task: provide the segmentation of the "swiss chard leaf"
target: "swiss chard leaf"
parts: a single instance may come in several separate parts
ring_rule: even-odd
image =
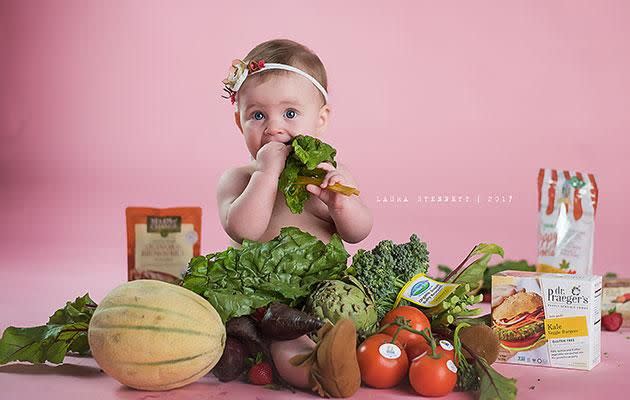
[[[445,281],[450,283],[469,284],[471,289],[471,293],[476,293],[482,287],[484,280],[484,273],[488,267],[488,263],[493,255],[497,255],[504,256],[504,252],[502,248],[495,244],[486,244],[482,243],[474,247],[473,249],[460,265],[453,271],[448,276]],[[480,256],[468,265],[467,262],[474,256]]]
[[[464,355],[464,346],[460,339],[460,330],[469,327],[470,323],[459,323],[453,333],[453,341],[456,360],[458,360],[458,378],[456,388],[459,391],[476,391],[479,395],[479,400],[512,400],[516,398],[516,380],[504,377],[490,366],[485,359],[477,354],[469,348],[466,348],[472,359],[471,363]]]
[[[297,214],[303,211],[304,205],[310,195],[305,185],[296,184],[298,177],[303,176],[323,178],[326,172],[316,166],[326,161],[336,167],[335,157],[336,151],[333,147],[311,136],[299,135],[294,138],[291,143],[292,149],[286,160],[285,167],[279,178],[279,190],[284,194],[286,203],[291,212]]]
[[[441,264],[438,264],[437,269],[440,274],[441,272],[441,275],[435,276],[434,279],[440,281],[445,281],[449,274],[453,271],[449,266]]]
[[[182,285],[206,298],[213,306],[225,322],[231,318],[250,314],[257,308],[265,306],[275,300],[291,305],[296,305],[310,294],[312,286],[323,280],[339,278],[346,269],[348,255],[339,236],[334,234],[327,245],[315,237],[294,227],[284,227],[276,238],[264,243],[245,240],[240,249],[230,248],[222,252],[213,253],[203,257],[196,257],[191,260],[184,276]]]
[[[25,328],[11,327],[6,328],[0,340],[0,364],[5,364],[14,361],[24,361],[34,363],[42,363],[48,361],[56,364],[61,363],[68,352],[78,353],[84,355],[89,352],[89,346],[87,338],[88,326],[96,306],[87,293],[83,296],[78,298],[73,302],[67,302],[64,308],[57,310],[50,318],[46,325]]]
[[[490,366],[482,357],[478,357],[475,362],[475,369],[476,369],[480,379],[479,384],[479,400],[512,400],[516,398],[517,391],[516,380],[511,378],[507,378],[499,373]]]

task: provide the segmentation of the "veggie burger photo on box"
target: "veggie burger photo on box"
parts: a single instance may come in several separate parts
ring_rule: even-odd
[[[540,295],[536,293],[526,292],[523,290],[506,297],[493,311],[493,318],[494,330],[500,340],[501,346],[507,350],[515,352],[530,350],[539,347],[545,343],[544,328],[544,316],[543,301]]]

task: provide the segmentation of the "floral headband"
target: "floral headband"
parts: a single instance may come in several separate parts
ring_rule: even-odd
[[[267,70],[273,69],[290,71],[298,74],[304,77],[314,84],[324,97],[326,104],[328,101],[328,96],[327,92],[321,84],[317,80],[307,73],[295,67],[289,65],[277,63],[265,63],[264,60],[252,61],[249,64],[237,59],[232,61],[232,65],[227,78],[222,81],[225,86],[223,90],[227,92],[228,96],[221,96],[230,99],[233,105],[236,100],[236,94],[248,76]]]

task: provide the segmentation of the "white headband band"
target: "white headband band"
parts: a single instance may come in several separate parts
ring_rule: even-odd
[[[328,102],[328,94],[324,87],[313,77],[304,71],[293,66],[277,63],[265,63],[261,60],[257,62],[253,61],[248,65],[240,60],[234,60],[228,78],[223,81],[226,88],[224,89],[229,95],[233,102],[235,101],[235,95],[241,87],[249,75],[253,75],[266,70],[284,70],[293,72],[298,74],[309,80],[322,94],[327,104]]]

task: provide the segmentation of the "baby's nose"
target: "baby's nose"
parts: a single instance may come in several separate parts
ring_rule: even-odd
[[[284,132],[284,128],[280,125],[282,124],[274,123],[276,124],[270,123],[267,127],[265,131],[269,134],[271,135],[280,134]]]

